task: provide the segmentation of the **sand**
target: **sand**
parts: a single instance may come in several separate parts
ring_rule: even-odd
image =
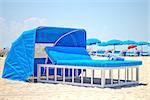
[[[106,88],[102,89],[102,88],[83,87],[67,85],[58,84],[38,83],[33,83],[21,82],[9,80],[4,79],[0,78],[0,100],[149,100],[150,98],[150,57],[129,57],[125,59],[132,59],[141,60],[143,61],[143,65],[140,68],[140,82],[141,84],[137,86],[117,88]],[[5,58],[0,58],[0,74],[2,73],[3,67],[4,62]]]

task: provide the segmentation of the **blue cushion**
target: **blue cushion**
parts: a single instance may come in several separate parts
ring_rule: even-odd
[[[97,53],[102,54],[106,53],[105,52],[105,51],[100,50],[98,51],[97,52]]]
[[[142,61],[127,60],[123,61],[119,61],[105,60],[59,60],[55,63],[58,65],[65,65],[80,66],[85,66],[100,67],[120,67],[127,66],[125,67],[130,66],[135,66],[142,65]]]
[[[56,51],[64,53],[77,54],[86,55],[90,56],[89,55],[85,48],[81,47],[69,47],[59,46],[55,46],[53,47],[45,47],[45,51],[47,52],[48,51]]]
[[[88,59],[88,60],[92,58],[88,55],[88,54],[84,48],[80,48],[70,47],[46,47],[45,50],[49,58],[52,62],[54,65],[57,61],[58,60],[79,60]]]
[[[121,52],[119,51],[114,51],[115,54],[119,54]]]

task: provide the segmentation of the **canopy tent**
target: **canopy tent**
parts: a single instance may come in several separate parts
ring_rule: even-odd
[[[2,77],[5,78],[15,80],[25,81],[27,80],[29,76],[30,76],[37,72],[34,71],[36,71],[34,67],[36,67],[38,63],[39,62],[40,62],[44,63],[40,57],[37,62],[34,56],[35,50],[35,44],[42,43],[48,43],[46,44],[52,43],[54,47],[55,46],[60,46],[73,47],[77,47],[86,48],[86,33],[84,29],[65,28],[49,27],[38,27],[38,28],[31,30],[23,32],[19,38],[13,43],[12,44],[11,48],[7,56],[5,61],[3,73]],[[53,62],[48,62],[51,63]]]

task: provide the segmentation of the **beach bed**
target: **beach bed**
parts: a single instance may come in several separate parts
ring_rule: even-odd
[[[99,60],[92,60],[90,56],[86,50],[86,31],[83,29],[66,28],[48,27],[38,27],[38,28],[31,30],[26,31],[22,33],[18,39],[14,42],[13,42],[5,61],[4,66],[2,77],[8,79],[22,81],[29,81],[30,76],[38,77],[37,81],[40,82],[58,83],[76,85],[86,86],[107,87],[111,87],[127,85],[132,84],[138,84],[139,78],[139,66],[143,63],[140,61],[125,61],[127,60],[121,61]],[[91,71],[91,75],[86,75],[87,71]],[[117,77],[115,77],[113,73],[117,71]],[[97,70],[100,75],[96,77]],[[121,73],[124,73],[124,76],[121,76]]]
[[[142,63],[141,61],[132,61],[128,60],[124,61],[120,61],[100,60],[94,60],[90,59],[89,55],[85,55],[86,54],[86,51],[82,50],[84,49],[76,50],[76,48],[58,47],[49,47],[45,49],[47,53],[50,60],[51,59],[54,63],[52,64],[38,64],[38,68],[37,81],[40,82],[58,83],[67,84],[85,86],[103,87],[111,87],[129,85],[134,84],[138,84],[139,78],[139,65],[143,64]],[[95,71],[99,71],[99,73],[102,74],[98,77],[94,77],[95,75]],[[113,71],[117,71],[117,78],[115,77],[114,79],[113,75]],[[89,76],[87,76],[86,72],[87,70],[91,71],[91,75]],[[43,68],[47,69],[46,70],[44,74],[41,74],[42,67]],[[70,49],[75,52],[69,53],[65,53],[71,50]],[[120,74],[120,73],[124,73],[124,77],[122,78]],[[61,74],[58,75],[58,70],[61,70]],[[53,68],[54,72],[52,75],[50,71],[51,71]],[[66,69],[70,71],[67,72],[70,74],[66,74]],[[106,77],[106,74],[109,74],[109,77]],[[63,51],[59,48],[61,48],[65,51]],[[77,53],[81,52],[80,53],[80,54]],[[85,54],[84,55],[80,55],[83,54]],[[137,77],[132,77],[135,76]]]

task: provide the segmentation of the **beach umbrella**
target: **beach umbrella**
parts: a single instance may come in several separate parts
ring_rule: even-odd
[[[138,43],[132,40],[126,40],[121,43],[125,45],[135,44]]]
[[[136,45],[134,44],[138,43],[132,40],[126,40],[121,43],[124,45],[128,45],[130,50],[130,45],[131,47],[132,48],[131,44],[132,45]],[[134,46],[133,47],[134,49]],[[128,47],[127,46],[127,48],[128,48]]]
[[[95,38],[89,38],[91,39],[87,39],[86,42],[87,45],[92,45],[97,43],[101,43],[101,41]]]
[[[98,46],[108,46],[107,42],[100,42],[102,43],[97,43]]]
[[[137,45],[140,46],[141,46],[141,51],[143,51],[143,45],[149,45],[149,43],[144,41],[137,42]]]
[[[113,45],[114,47],[114,51],[115,49],[116,44],[117,45],[121,45],[122,43],[122,41],[120,40],[115,39],[107,41],[108,46],[109,45]]]
[[[149,43],[144,41],[139,41],[141,42],[137,42],[137,45],[149,45]]]
[[[102,43],[98,43],[95,45],[99,46],[103,47],[101,46],[105,47],[103,46],[108,46],[107,42],[100,42]]]
[[[97,48],[95,47],[97,43],[101,43],[101,41],[95,38],[91,38],[86,40],[86,45],[88,45],[87,50],[89,52],[95,51]]]
[[[138,47],[135,45],[130,45],[129,44],[128,49],[132,49]]]

